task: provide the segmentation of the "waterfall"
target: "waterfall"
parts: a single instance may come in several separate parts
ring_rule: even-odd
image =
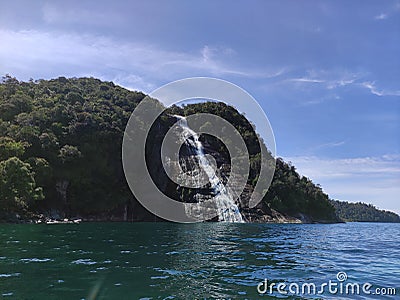
[[[214,194],[214,199],[218,214],[218,220],[222,222],[232,222],[243,223],[244,221],[238,207],[233,199],[233,197],[215,173],[214,167],[204,153],[203,145],[199,140],[198,134],[188,127],[186,118],[178,115],[173,115],[179,120],[178,123],[182,130],[182,134],[186,144],[191,150],[192,148],[200,166],[207,176]]]

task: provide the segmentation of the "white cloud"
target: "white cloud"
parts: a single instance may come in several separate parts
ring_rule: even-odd
[[[317,98],[304,101],[303,100],[300,104],[300,106],[306,106],[319,104],[324,103],[328,101],[336,101],[341,99],[341,97],[339,95],[335,94],[328,94]]]
[[[190,53],[174,51],[166,51],[154,45],[142,43],[135,43],[121,42],[103,37],[87,35],[49,33],[31,30],[23,31],[0,30],[0,39],[2,43],[0,50],[0,66],[2,71],[24,80],[31,78],[47,78],[61,75],[68,76],[82,76],[87,75],[96,76],[108,80],[112,80],[116,78],[118,82],[124,83],[135,88],[143,88],[145,92],[149,92],[149,88],[156,82],[163,82],[189,76],[224,76],[228,75],[267,78],[273,76],[278,76],[284,71],[280,70],[271,72],[231,66],[223,61],[227,54],[234,55],[234,50],[227,48],[213,48],[209,46],[205,46],[196,53]]]
[[[377,96],[382,96],[382,93],[377,91],[375,85],[374,87],[374,83],[370,82],[364,82],[360,84],[362,85],[360,86],[362,86],[370,90],[372,94],[379,95]]]
[[[376,20],[382,20],[387,19],[388,15],[384,13],[381,13],[377,15],[373,18]]]
[[[353,73],[346,70],[317,70],[309,70],[305,73],[308,75],[304,76],[295,78],[287,79],[287,81],[296,83],[301,84],[307,84],[312,83],[320,84],[327,89],[334,89],[338,87],[342,87],[353,84],[360,78],[365,75],[358,73]]]
[[[211,59],[213,55],[213,50],[207,45],[205,45],[201,51],[202,57],[204,62],[209,62]]]
[[[379,96],[400,96],[400,90],[378,88],[374,81],[365,81],[361,82],[361,79],[366,77],[368,74],[355,72],[353,73],[348,71],[326,70],[309,70],[306,72],[306,76],[285,79],[280,82],[285,83],[291,82],[295,83],[294,87],[299,88],[303,88],[309,85],[315,84],[323,88],[330,90],[347,86],[353,86],[365,88],[369,90],[373,94]],[[304,104],[313,104],[323,102],[318,100],[310,100]]]
[[[328,90],[329,89],[333,89],[337,87],[342,87],[354,83],[356,79],[355,80],[356,74],[355,76],[354,74],[353,79],[349,79],[343,78],[329,81],[327,85]]]
[[[321,184],[325,191],[333,198],[350,201],[359,201],[371,203],[383,209],[388,209],[400,213],[400,155],[396,154],[390,154],[377,157],[366,157],[335,159],[327,159],[314,156],[303,156],[285,157],[286,162],[290,160],[297,169],[299,173],[310,178],[315,182]]]
[[[375,82],[362,82],[360,85],[363,87],[368,89],[373,94],[379,96],[400,96],[400,90],[392,90],[378,89],[375,84]]]
[[[326,143],[319,145],[316,147],[315,148],[315,149],[328,148],[337,147],[341,146],[345,144],[345,141],[340,141],[336,142],[332,142]]]
[[[301,78],[297,78],[289,79],[289,81],[305,83],[323,83],[326,81],[322,79],[308,78],[303,77]]]
[[[148,82],[143,78],[137,75],[131,74],[119,74],[110,80],[113,82],[128,89],[132,90],[149,92],[152,91],[158,87],[153,84]],[[99,79],[104,79],[100,77],[99,77]],[[104,80],[108,80],[105,77]]]
[[[391,17],[400,12],[400,3],[399,1],[395,1],[397,2],[393,5],[389,7],[386,7],[385,12],[382,12],[374,16],[374,19],[380,21],[388,19],[390,17]]]
[[[400,176],[400,155],[386,155],[381,157],[367,157],[338,159],[324,159],[313,156],[308,156],[288,157],[289,160],[294,162],[296,167],[298,167],[302,174],[311,177],[316,177],[320,178],[325,177],[344,177],[365,176],[393,174]],[[344,140],[343,142],[323,144],[322,146],[339,146],[344,144]]]

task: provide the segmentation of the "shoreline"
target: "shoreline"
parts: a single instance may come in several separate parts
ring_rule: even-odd
[[[73,224],[78,225],[84,223],[173,223],[175,222],[165,221],[166,220],[153,221],[141,220],[129,221],[114,219],[96,219],[74,218],[55,219],[47,218],[46,220],[38,219],[20,219],[17,221],[13,221],[0,219],[0,224],[23,224],[46,225],[69,224]],[[231,223],[234,224],[300,224],[304,225],[311,224],[320,225],[356,223],[367,223],[390,224],[399,224],[400,222],[390,222],[368,221],[347,221],[341,220],[335,221],[321,220],[316,221],[306,222],[282,221],[265,221],[267,222],[254,221],[242,223]],[[225,222],[211,221],[209,222],[199,222],[202,223],[223,223]],[[187,224],[185,223],[177,223],[180,224]],[[190,224],[197,224],[195,223],[187,223]]]
[[[19,219],[14,221],[6,220],[0,220],[0,224],[25,224],[46,225],[69,224],[74,224],[76,225],[84,223],[175,223],[168,221],[163,220],[155,221],[149,221],[143,220],[129,221],[117,219],[87,219],[79,217],[74,217],[72,218],[57,219],[51,218],[39,219],[35,218],[25,219]],[[350,222],[340,221],[336,221],[320,220],[316,221],[304,222],[298,219],[296,220],[289,220],[270,220],[262,222],[263,221],[253,221],[242,223],[245,224],[329,224],[352,223]],[[209,222],[199,222],[202,223],[223,223],[225,222],[211,221]],[[384,223],[382,222],[374,222],[377,223]]]
[[[77,215],[70,217],[62,216],[62,214],[38,213],[26,212],[23,214],[10,214],[7,216],[3,216],[0,219],[0,223],[19,224],[44,224],[48,225],[59,224],[77,224],[84,223],[107,222],[113,223],[117,222],[122,223],[158,223],[162,222],[169,223],[175,223],[170,221],[157,218],[151,219],[128,219],[117,215],[91,215],[87,216]],[[302,213],[298,213],[294,216],[284,214],[272,209],[270,209],[269,213],[251,213],[243,211],[242,214],[245,223],[252,224],[327,224],[346,223],[345,221],[338,218],[330,220],[316,219]],[[213,220],[205,221],[204,223],[212,222],[213,223],[223,223]]]

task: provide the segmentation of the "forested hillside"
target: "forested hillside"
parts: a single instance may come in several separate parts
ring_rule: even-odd
[[[13,217],[16,213],[21,216],[39,213],[60,217],[70,217],[77,216],[96,219],[141,220],[153,220],[154,216],[145,210],[134,198],[126,183],[121,162],[121,146],[124,129],[132,111],[145,95],[139,92],[129,91],[110,82],[105,82],[92,78],[63,78],[22,82],[7,75],[0,85],[0,214],[4,220]],[[311,180],[298,174],[295,167],[278,158],[275,174],[269,191],[255,212],[259,214],[268,213],[273,209],[290,216],[307,215],[311,221],[336,221],[334,209],[328,198],[319,185],[314,184]],[[235,109],[222,103],[211,102],[171,108],[171,112],[180,112],[183,116],[205,111],[218,115],[233,123],[245,140],[251,156],[251,168],[248,183],[253,186],[258,179],[259,163],[257,137],[251,124]],[[211,151],[224,151],[222,146],[215,141],[210,145]],[[178,200],[184,201],[185,193],[176,191]],[[162,126],[168,126],[165,121]]]
[[[92,78],[68,79],[61,77],[55,80],[43,81],[18,82],[15,78],[5,77],[0,87],[0,133],[1,185],[0,206],[3,211],[18,211],[26,209],[45,211],[50,210],[64,212],[67,216],[75,213],[92,214],[107,212],[131,199],[131,194],[126,185],[121,163],[121,147],[123,131],[131,112],[144,96],[142,93],[128,91],[109,82],[103,82]]]
[[[400,216],[392,212],[378,209],[374,205],[359,202],[355,203],[351,203],[344,201],[332,200],[332,203],[336,210],[338,216],[343,220],[347,222],[396,222],[396,223],[400,222]]]

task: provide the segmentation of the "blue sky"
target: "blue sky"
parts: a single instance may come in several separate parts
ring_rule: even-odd
[[[331,197],[343,200],[369,202],[380,208],[400,212],[400,1],[112,1],[0,1],[0,75],[10,74],[21,80],[54,78],[60,76],[91,76],[115,82],[125,87],[150,92],[154,89],[173,80],[196,76],[211,76],[231,81],[248,91],[260,104],[269,118],[276,137],[277,154],[292,162],[301,174],[306,175],[321,185]]]

